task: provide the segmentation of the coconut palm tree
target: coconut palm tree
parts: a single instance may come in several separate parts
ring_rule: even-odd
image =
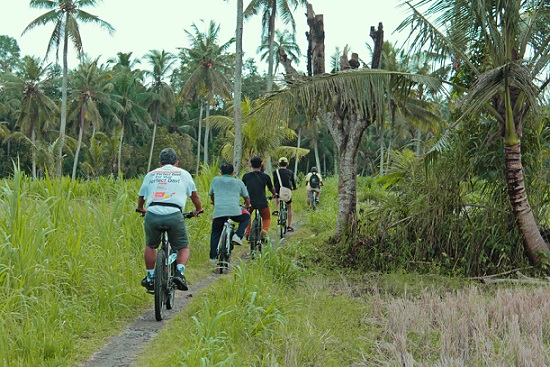
[[[217,98],[225,99],[230,97],[232,88],[232,84],[228,77],[233,72],[230,66],[233,62],[233,56],[226,52],[234,41],[234,38],[220,45],[218,43],[219,33],[220,27],[215,22],[210,21],[207,32],[201,32],[195,23],[192,24],[193,33],[185,31],[190,42],[190,47],[181,49],[180,56],[182,60],[182,65],[191,74],[179,94],[180,99],[187,100],[198,98],[201,104],[201,109],[206,108],[206,118],[209,118],[210,106],[215,103]],[[205,164],[208,164],[209,123],[207,122],[205,127],[203,160]],[[199,121],[199,128],[203,122]],[[200,132],[198,141],[200,141]]]
[[[149,106],[150,110],[153,115],[154,123],[152,138],[147,171],[150,172],[154,147],[156,132],[159,121],[163,118],[169,118],[175,113],[175,94],[170,84],[165,81],[171,71],[176,61],[175,55],[165,51],[152,50],[144,56],[145,60],[150,64],[152,70],[145,70],[144,73],[152,80],[149,88],[150,94],[150,102]]]
[[[108,115],[118,120],[117,113],[113,113],[113,109],[117,111],[121,110],[121,106],[117,104],[115,99],[111,98],[111,94],[113,87],[111,80],[114,75],[98,65],[99,57],[93,61],[85,61],[81,63],[75,72],[71,75],[74,88],[71,94],[71,103],[69,107],[69,120],[78,121],[78,138],[75,151],[72,175],[72,180],[76,180],[76,173],[79,161],[79,154],[81,149],[84,131],[87,123],[91,123],[95,131],[100,128],[103,122],[103,118],[100,112],[101,105],[112,112]]]
[[[542,237],[530,206],[525,186],[521,152],[521,140],[524,123],[530,122],[527,115],[539,111],[539,100],[550,81],[546,70],[550,56],[550,3],[542,0],[420,0],[407,3],[411,11],[410,17],[403,22],[399,29],[411,29],[412,50],[427,48],[453,61],[457,69],[467,70],[474,75],[475,82],[464,97],[464,117],[481,112],[489,114],[500,128],[504,151],[505,171],[511,208],[519,230],[522,234],[527,255],[533,263],[538,263],[542,257],[550,257],[550,248]],[[480,49],[485,57],[477,64],[471,51]],[[436,17],[432,23],[429,19],[432,15]],[[427,10],[421,14],[420,7]],[[446,32],[444,26],[450,27]]]
[[[256,155],[266,158],[272,156],[285,156],[299,159],[310,152],[306,149],[283,145],[285,141],[293,140],[296,135],[294,131],[289,128],[279,120],[275,120],[271,121],[272,125],[266,126],[265,122],[255,114],[253,112],[257,106],[257,102],[246,99],[242,102],[243,120],[243,153],[244,159],[249,159]],[[209,117],[213,127],[221,129],[224,133],[221,155],[224,159],[229,160],[233,156],[234,148],[234,126],[233,119],[228,116],[217,115]],[[228,113],[232,113],[233,105],[228,109]]]
[[[267,121],[288,120],[290,111],[299,106],[307,111],[318,111],[318,115],[323,117],[329,131],[337,146],[338,174],[339,179],[338,194],[338,214],[334,238],[338,241],[347,230],[351,230],[356,220],[357,197],[356,192],[357,168],[357,157],[363,134],[366,128],[383,117],[390,100],[392,80],[398,79],[404,91],[420,81],[435,90],[442,85],[438,79],[411,74],[369,69],[358,69],[316,76],[297,81],[286,88],[274,93],[261,105],[259,115]]]
[[[276,30],[275,34],[274,45],[273,43],[275,57],[274,64],[274,74],[276,74],[278,67],[280,63],[279,48],[282,47],[289,58],[299,65],[299,60],[302,55],[301,51],[298,44],[296,43],[295,34],[290,32],[287,28],[284,31]],[[262,43],[258,48],[258,52],[260,55],[260,60],[264,61],[269,60],[270,51],[269,46],[269,39],[265,39]]]
[[[271,91],[273,88],[275,40],[276,29],[275,22],[278,15],[281,18],[284,24],[290,24],[292,29],[292,33],[296,33],[295,24],[293,13],[299,6],[306,6],[308,0],[252,0],[245,10],[244,15],[245,19],[257,14],[262,11],[262,43],[267,38],[269,47],[268,68],[267,91]]]
[[[121,107],[119,114],[120,129],[112,128],[119,133],[119,138],[116,168],[118,176],[120,178],[122,166],[121,166],[123,142],[136,136],[139,132],[143,133],[148,131],[148,126],[152,121],[151,116],[145,107],[145,102],[148,94],[143,84],[143,72],[134,67],[140,63],[138,59],[132,59],[132,53],[123,53],[119,52],[116,59],[109,60],[109,63],[115,63],[112,69],[113,73],[113,97]]]
[[[24,29],[23,34],[39,26],[52,23],[54,27],[48,46],[46,53],[46,58],[54,47],[58,52],[60,44],[63,41],[63,66],[62,97],[58,159],[56,167],[57,175],[62,177],[62,151],[65,139],[65,132],[67,120],[68,71],[68,48],[70,39],[80,56],[83,52],[83,45],[79,26],[79,22],[96,24],[108,31],[111,35],[115,29],[108,23],[93,15],[81,9],[81,7],[90,6],[95,6],[100,0],[30,0],[30,7],[34,8],[47,9],[49,10],[34,20]]]
[[[20,64],[17,75],[9,74],[5,76],[6,82],[3,83],[7,90],[12,90],[21,96],[21,102],[19,108],[19,115],[17,123],[24,135],[30,141],[32,152],[32,175],[33,179],[37,179],[37,139],[43,135],[42,133],[48,130],[50,125],[56,116],[58,108],[55,103],[43,92],[44,84],[48,82],[45,76],[48,72],[48,65],[43,66],[41,60],[33,57],[25,56]],[[20,137],[18,133],[12,134],[12,139]]]

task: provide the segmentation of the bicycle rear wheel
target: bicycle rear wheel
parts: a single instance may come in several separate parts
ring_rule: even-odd
[[[166,299],[166,292],[168,280],[168,272],[167,259],[166,252],[162,248],[157,251],[157,254],[155,268],[154,288],[155,308],[155,316],[157,321],[161,321],[164,316],[164,310]]]
[[[280,238],[282,239],[286,235],[287,229],[287,211],[286,204],[283,202],[280,203],[279,214],[279,221],[278,219],[279,225],[279,230]]]
[[[249,240],[250,238],[250,244],[251,258],[255,258],[254,257],[257,251],[262,249],[258,249],[258,245],[261,241],[261,224],[259,218],[256,216],[252,223],[251,228],[251,230]]]
[[[318,193],[316,191],[312,191],[312,198],[310,202],[310,206],[313,211],[317,210],[316,209],[317,203],[317,197]]]
[[[218,269],[220,274],[223,274],[225,268],[227,268],[229,261],[229,254],[230,238],[228,229],[225,227],[221,234],[220,241],[218,251]]]

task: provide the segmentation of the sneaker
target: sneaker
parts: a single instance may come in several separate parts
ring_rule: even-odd
[[[274,211],[273,210],[272,215],[277,216],[278,216],[279,212],[278,211]]]
[[[185,278],[183,274],[179,271],[177,269],[172,279],[176,285],[177,289],[180,290],[187,291],[188,289],[187,283]]]
[[[141,282],[141,286],[145,287],[147,291],[153,291],[154,289],[154,283],[153,279],[148,280],[146,276],[145,278],[143,278]]]
[[[234,234],[231,240],[232,242],[233,243],[238,245],[242,245],[242,240],[241,238],[236,235],[238,234]]]

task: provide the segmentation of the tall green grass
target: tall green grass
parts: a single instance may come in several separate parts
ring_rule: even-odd
[[[147,300],[137,292],[137,279],[141,269],[142,230],[132,211],[135,206],[135,187],[109,179],[101,179],[93,185],[61,180],[46,179],[34,182],[16,170],[13,179],[3,181],[0,185],[0,235],[2,239],[0,255],[0,291],[3,296],[0,311],[0,352],[2,363],[12,366],[58,366],[67,364],[66,359],[76,359],[83,353],[79,348],[82,338],[93,336],[128,316]]]

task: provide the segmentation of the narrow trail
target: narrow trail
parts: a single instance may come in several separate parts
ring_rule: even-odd
[[[165,310],[165,318],[161,321],[156,321],[153,307],[140,315],[119,334],[110,338],[104,346],[82,365],[84,367],[127,367],[132,366],[139,351],[157,335],[175,315],[188,305],[192,298],[194,292],[196,292],[211,284],[218,276],[213,273],[206,278],[196,284],[189,284],[189,290],[184,292],[176,291],[176,300],[173,309],[169,310]]]
[[[138,354],[167,324],[170,320],[189,304],[192,299],[194,293],[212,284],[221,274],[212,274],[195,284],[189,284],[189,290],[184,292],[180,291],[176,291],[176,299],[173,309],[169,310],[165,310],[164,319],[160,322],[155,319],[153,303],[151,300],[151,307],[143,313],[136,317],[133,322],[126,327],[120,334],[110,337],[102,348],[91,356],[88,360],[83,363],[81,367],[129,367],[133,366]],[[286,241],[279,241],[278,237],[275,233],[276,237],[272,237],[272,242],[273,246],[278,246]],[[285,238],[285,240],[289,237],[296,232],[288,232]],[[293,227],[297,230],[300,223],[294,223]],[[241,259],[247,262],[247,255]]]

